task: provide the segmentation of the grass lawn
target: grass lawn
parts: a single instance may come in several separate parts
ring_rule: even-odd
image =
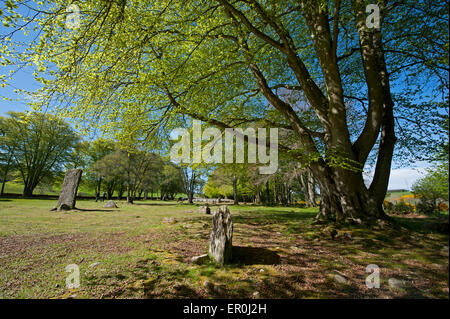
[[[0,298],[230,298],[403,298],[407,297],[430,298],[449,298],[448,269],[448,235],[421,231],[423,223],[427,223],[427,218],[396,218],[404,227],[398,230],[366,229],[355,227],[339,229],[336,238],[327,235],[328,228],[311,224],[317,210],[312,209],[248,206],[230,206],[234,227],[233,241],[235,262],[222,268],[217,267],[212,263],[197,265],[190,263],[190,258],[207,252],[212,216],[199,214],[196,206],[173,202],[141,201],[131,205],[118,201],[119,209],[106,209],[93,201],[77,201],[78,211],[64,212],[49,212],[57,201],[37,199],[0,199]],[[366,268],[370,263],[380,266],[381,285],[379,289],[370,289],[365,286]],[[80,270],[80,289],[67,290],[65,266],[76,263]],[[388,285],[389,277],[405,281],[403,288],[395,289]],[[203,286],[206,279],[221,289],[210,290]],[[178,221],[174,224],[162,224],[164,217],[173,217]],[[335,281],[336,273],[346,278],[346,284]]]

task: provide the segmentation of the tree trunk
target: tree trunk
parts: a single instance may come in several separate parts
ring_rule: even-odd
[[[127,183],[127,197],[126,199],[127,203],[131,203],[131,204],[133,203],[133,199],[131,195],[131,192],[130,185],[131,184]]]
[[[32,195],[34,188],[33,188],[29,185],[25,185],[23,192],[23,197],[32,197]]]
[[[0,196],[3,196],[4,194],[4,190],[7,178],[7,176],[9,169],[11,161],[11,156],[9,156],[8,159],[7,164],[5,168],[4,175],[3,173],[2,185],[0,193]]]
[[[315,196],[315,184],[313,174],[309,171],[305,174],[307,174],[307,191],[308,195],[307,200],[308,206],[312,207],[316,207],[317,206]]]
[[[363,223],[370,224],[374,222],[378,219],[386,219],[387,217],[382,208],[378,204],[376,199],[368,190],[364,183],[362,172],[355,172],[339,168],[322,168],[319,174],[315,174],[319,183],[321,199],[320,209],[316,219],[319,221],[330,221],[340,223],[344,223],[348,222],[361,224]]]
[[[237,183],[238,179],[236,175],[234,175],[233,178],[233,193],[234,205],[239,205],[237,194]]]

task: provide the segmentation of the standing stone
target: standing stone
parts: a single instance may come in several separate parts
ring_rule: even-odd
[[[69,169],[66,173],[62,186],[58,202],[56,208],[58,211],[62,210],[75,209],[77,189],[81,179],[82,171],[81,169]]]
[[[209,254],[219,265],[223,265],[225,263],[230,263],[232,258],[232,241],[233,225],[230,213],[228,207],[224,205],[217,210],[213,212],[212,223],[212,231],[210,237],[210,243]]]

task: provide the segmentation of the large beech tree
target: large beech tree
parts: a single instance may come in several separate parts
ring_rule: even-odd
[[[8,33],[3,40],[9,53],[38,68],[36,76],[45,86],[40,95],[49,98],[38,100],[42,104],[52,102],[61,115],[89,121],[102,128],[121,132],[121,139],[144,131],[149,137],[178,124],[180,119],[187,115],[221,128],[251,125],[282,128],[291,132],[297,143],[279,146],[281,151],[308,168],[319,184],[321,203],[318,219],[323,220],[367,222],[386,217],[381,207],[387,188],[396,139],[396,125],[403,111],[417,96],[415,89],[420,88],[431,95],[438,89],[448,90],[448,4],[440,1],[286,0],[161,0],[98,0],[74,2],[80,7],[80,25],[76,28],[68,28],[67,20],[76,20],[75,12],[66,12],[66,1],[61,0],[37,5],[31,9],[25,27],[35,26],[38,37],[25,49],[15,46]],[[7,24],[15,30],[25,24],[20,20],[21,2],[17,1],[18,7],[10,6]],[[379,9],[380,23],[377,28],[367,24],[367,4],[375,3]],[[370,157],[375,158],[375,173],[369,187],[364,184],[362,171]],[[400,99],[392,90],[393,84],[404,91]],[[420,80],[426,78],[426,88]]]

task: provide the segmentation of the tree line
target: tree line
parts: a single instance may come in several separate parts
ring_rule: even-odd
[[[30,113],[9,112],[7,117],[0,117],[0,163],[1,195],[5,194],[5,186],[8,181],[19,180],[23,183],[23,196],[28,197],[32,195],[38,185],[53,185],[61,182],[65,171],[69,168],[80,168],[84,171],[82,183],[96,194],[102,192],[106,193],[107,198],[112,198],[115,193],[119,199],[125,198],[130,204],[137,198],[147,198],[149,194],[158,193],[161,199],[174,199],[176,194],[185,192],[185,188],[182,169],[157,154],[135,148],[131,149],[125,149],[116,142],[111,140],[100,138],[91,142],[83,140],[68,123],[54,115],[34,112]]]

